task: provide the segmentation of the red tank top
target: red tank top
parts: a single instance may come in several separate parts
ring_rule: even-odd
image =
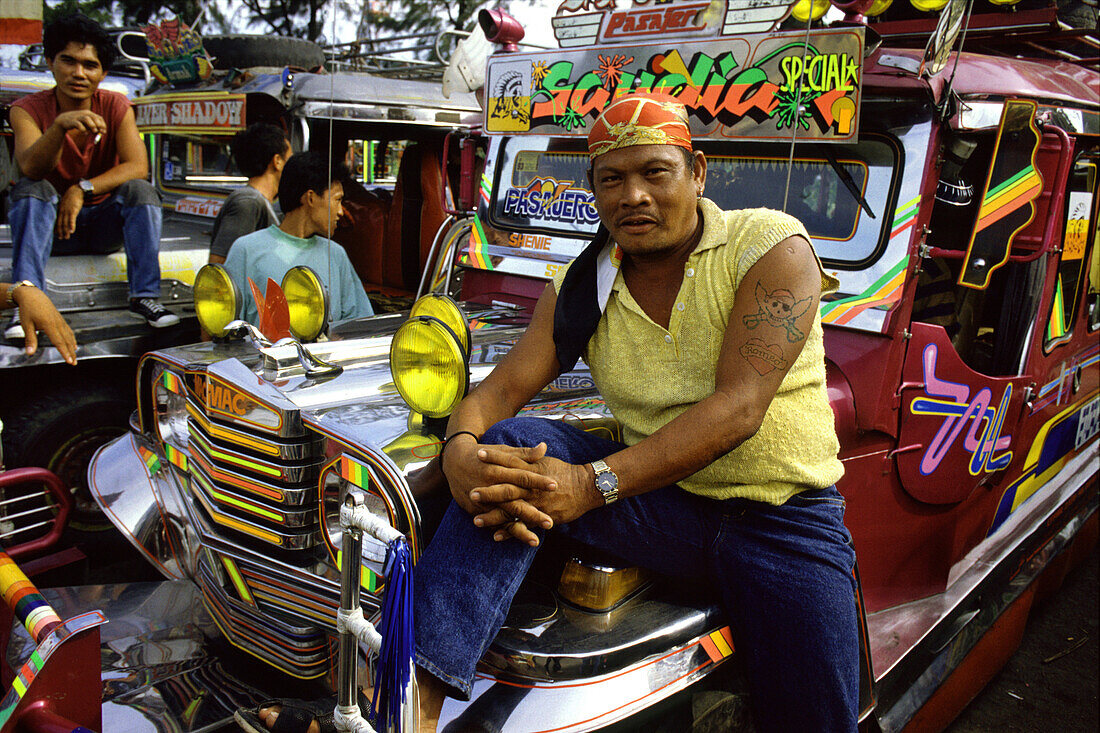
[[[86,135],[82,145],[78,147],[73,140],[73,131],[66,135],[58,165],[45,178],[62,194],[81,179],[94,177],[118,165],[120,161],[117,146],[117,131],[131,106],[129,101],[123,94],[101,89],[95,92],[91,99],[91,110],[104,118],[108,130],[96,144],[92,135]],[[53,87],[21,98],[11,104],[25,110],[43,133],[53,122],[60,113]],[[106,199],[110,193],[93,195],[86,203],[96,204]]]

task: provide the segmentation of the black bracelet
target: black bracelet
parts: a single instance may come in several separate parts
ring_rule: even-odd
[[[470,431],[461,430],[463,431],[458,431],[452,434],[445,439],[439,453],[440,458],[448,445],[455,437],[465,434],[475,438],[475,441],[480,441],[480,437]]]

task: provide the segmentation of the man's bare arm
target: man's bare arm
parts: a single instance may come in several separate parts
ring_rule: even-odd
[[[99,194],[111,191],[127,181],[147,178],[149,174],[147,153],[142,143],[136,123],[134,111],[130,108],[123,118],[118,128],[114,133],[120,162],[115,166],[89,180],[93,185],[95,193]]]
[[[450,417],[447,434],[452,435],[465,430],[479,437],[490,427],[501,420],[511,417],[560,372],[553,341],[553,318],[557,294],[550,283],[537,303],[532,320],[524,334],[491,373],[463,401]],[[469,492],[478,487],[502,484],[516,484],[533,489],[544,489],[550,487],[551,480],[528,470],[485,463],[477,458],[480,444],[469,435],[461,435],[449,442],[441,462],[453,497],[467,512],[484,511],[488,507],[475,505],[469,498]],[[549,518],[525,503],[512,501],[501,510],[506,517],[520,516],[534,526],[550,524]],[[526,465],[527,460],[537,460],[542,454],[536,451],[512,449],[518,465]],[[535,535],[525,533],[523,539],[531,540]]]
[[[802,349],[813,322],[820,297],[820,273],[809,243],[799,237],[791,237],[772,248],[745,275],[733,304],[717,366],[715,392],[687,410],[646,439],[604,459],[619,478],[620,496],[636,495],[674,483],[702,469],[755,434],[782,381]],[[477,499],[485,504],[525,498],[557,521],[568,521],[601,504],[590,468],[578,473],[577,468],[553,459],[541,459],[536,469],[554,479],[555,490],[538,492],[514,486],[498,486],[477,490]],[[778,318],[756,327],[748,326],[761,311],[756,295],[758,283],[767,292],[788,291],[800,310],[798,317]],[[508,464],[512,459],[505,451],[485,447],[486,460]],[[480,516],[489,525],[500,522],[500,510],[493,509]]]
[[[59,162],[64,140],[69,128],[55,120],[44,133],[28,113],[20,107],[12,106],[9,113],[9,121],[14,134],[14,151],[15,159],[22,174],[34,180],[40,180],[56,167]]]

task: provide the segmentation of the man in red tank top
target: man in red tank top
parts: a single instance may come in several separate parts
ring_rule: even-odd
[[[114,56],[113,40],[98,24],[79,13],[53,20],[44,30],[44,52],[57,86],[16,100],[10,109],[10,123],[14,133],[15,154],[22,176],[12,191],[9,217],[13,239],[13,281],[25,281],[45,290],[45,264],[51,252],[61,254],[81,252],[106,253],[117,249],[120,241],[126,249],[131,314],[157,328],[178,324],[179,318],[159,304],[160,272],[158,257],[161,231],[160,200],[148,180],[148,161],[129,101],[121,94],[98,88]],[[24,337],[18,313],[4,333],[6,338]]]

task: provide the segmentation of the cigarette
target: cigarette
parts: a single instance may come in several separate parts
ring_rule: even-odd
[[[93,144],[98,144],[100,141],[102,137],[102,133],[97,133],[94,138],[93,140]]]

